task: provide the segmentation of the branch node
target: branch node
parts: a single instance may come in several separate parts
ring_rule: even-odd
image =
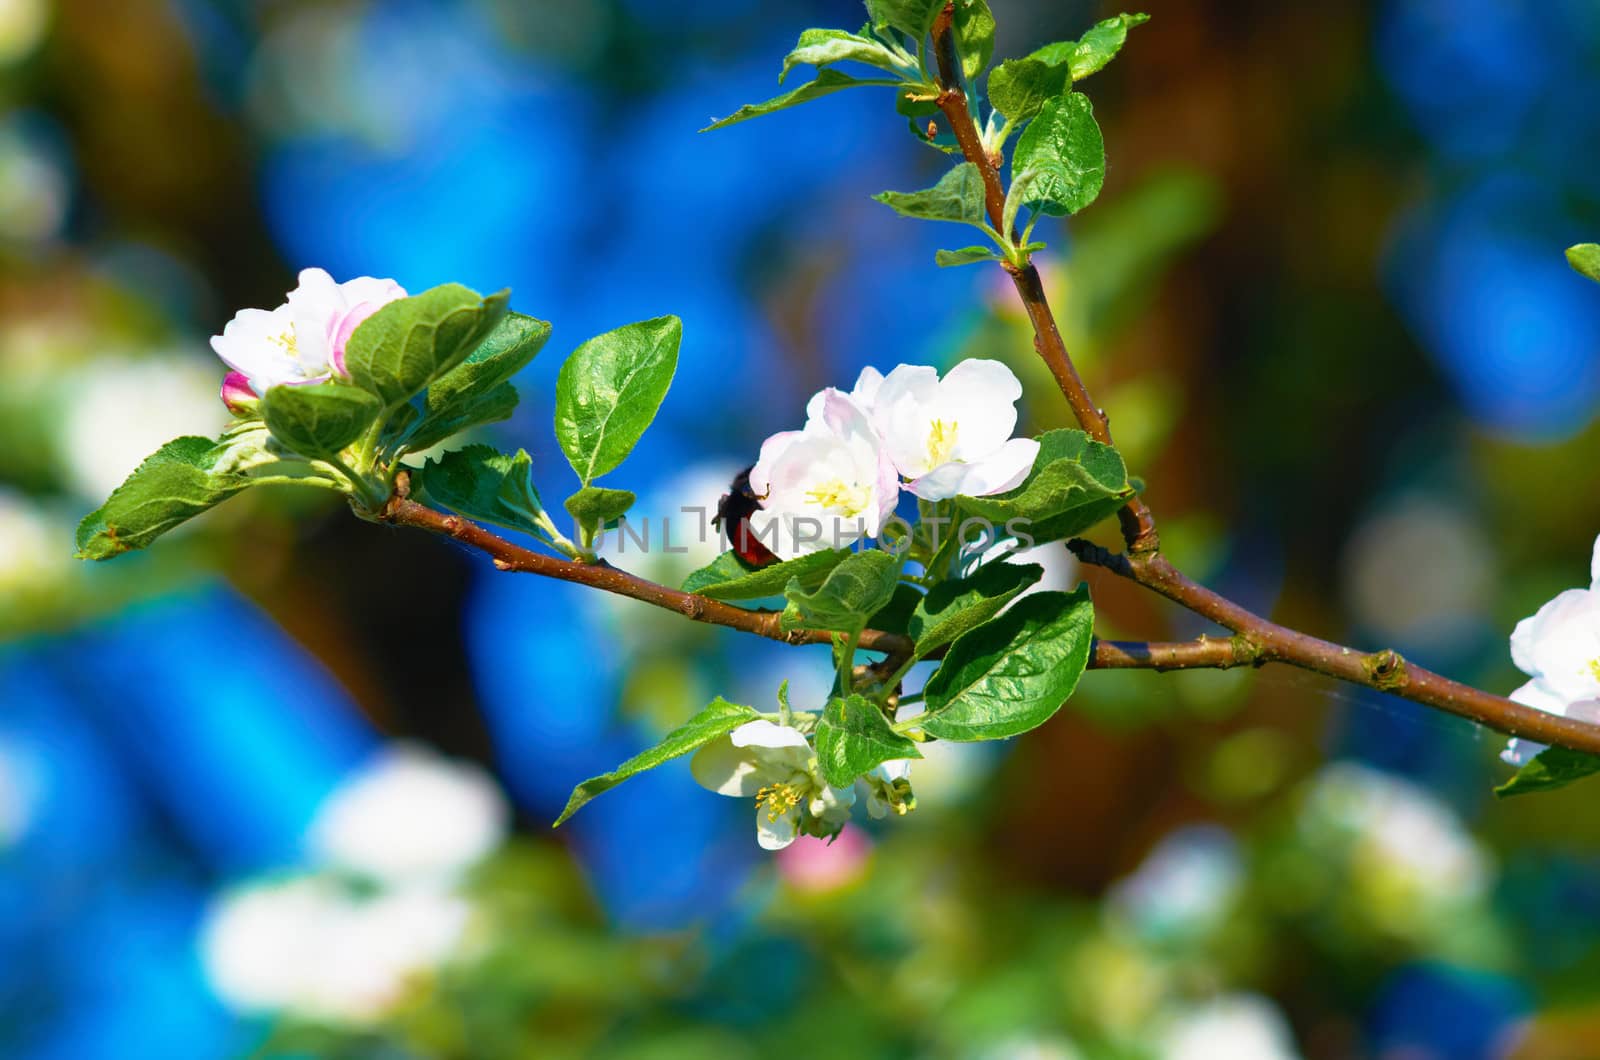
[[[1247,665],[1256,668],[1263,666],[1268,660],[1266,651],[1260,643],[1248,635],[1240,633],[1228,638],[1232,654],[1232,664],[1238,666]]]
[[[1385,649],[1367,656],[1362,665],[1372,686],[1385,691],[1393,691],[1404,687],[1407,683],[1406,662],[1396,651]]]
[[[706,606],[705,600],[701,597],[691,594],[682,601],[679,608],[680,612],[690,619],[697,621],[701,620],[705,614]]]

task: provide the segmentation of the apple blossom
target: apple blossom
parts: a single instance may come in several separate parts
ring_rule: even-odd
[[[722,795],[755,799],[758,842],[763,849],[780,850],[789,846],[799,834],[827,837],[835,836],[849,819],[856,796],[853,786],[842,789],[831,787],[819,776],[817,758],[805,735],[794,727],[760,719],[745,723],[697,751],[691,761],[691,773],[700,785]]]
[[[762,500],[762,508],[751,516],[750,525],[754,536],[783,559],[850,544],[862,538],[875,537],[892,514],[899,496],[898,478],[866,412],[853,398],[831,387],[814,396],[808,407],[808,420],[803,430],[778,433],[765,441],[750,477],[751,487]]]
[[[243,377],[249,392],[258,397],[274,385],[321,382],[345,372],[344,353],[354,328],[387,303],[406,297],[406,292],[394,280],[361,277],[339,284],[323,269],[311,268],[300,271],[298,286],[288,294],[286,303],[272,310],[246,309],[239,311],[210,343],[221,359]],[[232,390],[225,384],[224,399],[232,409],[241,397],[236,384]]]
[[[934,368],[902,364],[880,379],[874,369],[864,370],[852,394],[865,403],[895,468],[907,481],[907,489],[925,500],[941,500],[959,495],[980,496],[1003,492],[1019,485],[1031,469],[1039,448],[1037,440],[1010,437],[1018,422],[1015,404],[1023,392],[1020,382],[1008,367],[998,361],[977,359],[960,362],[941,379]]]
[[[1510,638],[1512,661],[1532,679],[1509,695],[1515,701],[1550,713],[1600,723],[1600,538],[1597,538],[1591,561],[1591,587],[1565,590],[1539,609],[1535,615],[1518,622]],[[1546,747],[1540,744],[1513,738],[1500,757],[1509,764],[1522,766]]]
[[[476,764],[453,761],[419,745],[401,743],[388,747],[324,800],[310,829],[310,844],[328,862],[375,880],[391,882],[447,882],[456,878],[501,845],[509,826],[509,808],[492,778]]]
[[[917,807],[909,782],[911,759],[899,759],[881,763],[857,780],[858,793],[864,800],[869,815],[874,819],[881,819],[891,814],[904,815]]]

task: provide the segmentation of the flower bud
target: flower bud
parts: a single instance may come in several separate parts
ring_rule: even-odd
[[[244,417],[258,415],[260,398],[251,387],[246,376],[239,371],[230,371],[225,377],[221,387],[221,398],[226,407],[237,416]]]

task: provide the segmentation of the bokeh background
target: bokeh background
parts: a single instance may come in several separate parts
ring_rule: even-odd
[[[611,767],[718,694],[769,709],[785,676],[802,706],[826,691],[825,659],[492,568],[438,540],[359,523],[336,504],[258,490],[142,555],[92,567],[71,560],[71,527],[148,451],[175,434],[216,431],[225,418],[206,341],[238,307],[278,305],[300,267],[514,291],[514,308],[554,322],[552,344],[521,377],[522,407],[484,440],[532,451],[547,497],[570,486],[550,432],[551,390],[560,358],[591,333],[669,311],[685,319],[683,362],[659,422],[616,478],[662,512],[714,500],[767,433],[797,424],[806,394],[874,365],[1001,356],[1034,383],[1024,414],[1035,428],[1065,421],[996,270],[932,266],[955,230],[898,219],[867,195],[931,183],[945,161],[910,138],[886,97],[866,90],[702,137],[707,120],[774,93],[778,62],[803,27],[859,25],[854,2],[725,0],[0,0],[0,1053],[20,1058],[698,1056],[1213,1058],[1600,1057],[1600,788],[1497,803],[1499,738],[1408,704],[1290,672],[1094,673],[1056,719],[1014,746],[942,748],[915,771],[917,812],[768,857],[754,846],[748,807],[700,791],[679,762],[606,794],[554,835],[548,827],[574,782]],[[1509,691],[1506,633],[1557,590],[1582,583],[1600,515],[1600,290],[1566,270],[1561,249],[1600,232],[1600,9],[1585,0],[1374,0],[1305,5],[1249,0],[1152,0],[1122,59],[1088,83],[1111,153],[1105,194],[1071,225],[1045,224],[1046,274],[1068,337],[1183,566],[1250,605],[1322,635],[1401,651],[1458,678]],[[1089,0],[994,0],[1002,56],[1070,36],[1119,9]],[[1104,633],[1155,638],[1203,632],[1183,616],[1092,575]],[[706,557],[642,558],[639,569],[670,581]]]

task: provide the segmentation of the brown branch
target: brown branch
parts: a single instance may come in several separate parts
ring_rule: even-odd
[[[1281,662],[1390,693],[1479,722],[1513,736],[1600,754],[1600,726],[1546,713],[1448,679],[1410,663],[1391,650],[1364,653],[1275,624],[1189,579],[1162,557],[1153,513],[1136,497],[1118,513],[1127,553],[1118,557],[1086,542],[1073,542],[1074,550],[1083,561],[1109,568],[1235,633],[1229,641],[1204,640],[1182,645],[1147,645],[1127,650],[1106,642],[1096,642],[1095,665],[1163,669]],[[985,206],[996,229],[1001,228],[1006,194],[995,160],[984,150],[962,82],[960,59],[954,32],[954,3],[947,3],[931,28],[942,89],[937,101],[966,159],[977,166],[985,184]],[[1081,427],[1094,439],[1111,444],[1107,417],[1094,402],[1066,350],[1036,268],[1031,263],[1020,268],[1007,263],[1007,268],[1034,330],[1036,350],[1050,370]]]
[[[1390,649],[1364,653],[1284,627],[1254,613],[1186,577],[1158,553],[1139,555],[1115,554],[1084,540],[1073,540],[1068,546],[1082,562],[1103,568],[1150,589],[1236,634],[1230,641],[1208,641],[1210,645],[1229,644],[1249,654],[1252,665],[1278,662],[1385,692],[1451,713],[1519,738],[1600,754],[1600,726],[1553,714],[1453,681],[1408,661]],[[1192,657],[1203,658],[1207,653],[1194,647]]]
[[[936,102],[949,124],[965,159],[977,166],[984,183],[986,209],[997,232],[1002,227],[1006,192],[994,160],[983,146],[962,81],[961,66],[954,33],[954,3],[947,3],[935,20],[932,31],[942,90]],[[1046,297],[1038,270],[1030,263],[1021,267],[1005,264],[1033,328],[1036,351],[1051,372],[1081,427],[1095,440],[1112,444],[1107,415],[1097,406],[1071,360]],[[1118,514],[1124,537],[1132,552],[1153,552],[1160,546],[1152,513],[1140,498],[1134,496]],[[1014,241],[1016,232],[1006,233]]]

